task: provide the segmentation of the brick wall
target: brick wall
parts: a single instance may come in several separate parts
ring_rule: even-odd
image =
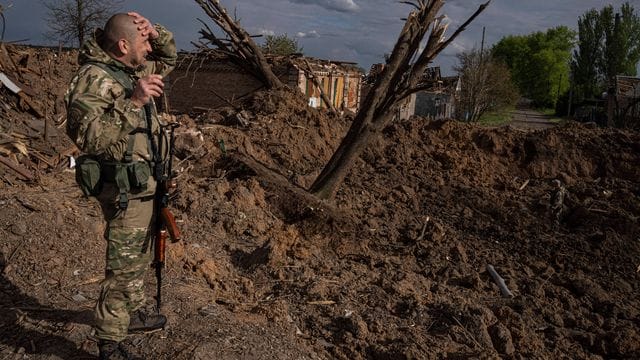
[[[195,62],[188,64],[181,64],[167,77],[165,82],[166,86],[165,91],[167,96],[170,113],[188,113],[200,109],[212,109],[229,105],[222,98],[232,101],[242,98],[258,90],[263,88],[263,84],[254,77],[232,63],[214,63],[204,64]],[[290,75],[285,68],[274,71],[284,83],[288,83]]]
[[[166,91],[170,112],[185,113],[191,112],[195,108],[216,108],[227,104],[220,96],[230,100],[252,92],[262,87],[261,82],[242,73],[240,69],[232,65],[210,66],[203,68],[199,67],[193,63],[191,68],[185,67],[175,69],[166,79]]]

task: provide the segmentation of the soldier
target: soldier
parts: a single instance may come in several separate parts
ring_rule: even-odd
[[[559,226],[560,222],[565,211],[566,207],[564,203],[568,195],[566,188],[563,186],[561,181],[555,178],[552,182],[554,186],[553,190],[550,197],[550,208],[555,225],[555,227]]]
[[[163,94],[163,79],[175,66],[177,54],[173,35],[159,24],[153,25],[144,17],[134,12],[116,14],[109,19],[103,30],[97,29],[93,37],[82,46],[78,60],[81,67],[72,81],[65,97],[67,109],[67,133],[87,156],[84,162],[79,159],[76,171],[78,180],[85,194],[95,195],[100,202],[107,225],[105,236],[107,243],[105,279],[101,282],[101,292],[96,307],[95,335],[99,342],[100,359],[121,359],[131,358],[121,343],[129,332],[161,329],[166,323],[166,316],[144,311],[145,299],[143,278],[152,258],[151,226],[155,217],[153,202],[156,184],[153,174],[154,164],[167,156],[157,152],[158,144],[167,142],[152,99]],[[91,188],[83,187],[87,182],[91,183]]]

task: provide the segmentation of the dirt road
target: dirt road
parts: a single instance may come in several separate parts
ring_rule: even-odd
[[[511,113],[512,121],[508,124],[518,129],[539,130],[549,128],[556,126],[556,124],[550,121],[552,118],[551,116],[545,115],[537,111],[527,108],[518,108]]]

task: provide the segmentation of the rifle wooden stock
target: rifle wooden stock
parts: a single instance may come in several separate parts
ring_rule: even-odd
[[[162,267],[164,265],[165,259],[166,244],[167,232],[166,230],[161,230],[157,233],[156,237],[154,263],[155,261],[156,266]]]
[[[160,211],[161,220],[165,226],[168,233],[170,237],[172,242],[177,242],[181,240],[181,235],[176,223],[174,216],[168,208],[162,207]]]

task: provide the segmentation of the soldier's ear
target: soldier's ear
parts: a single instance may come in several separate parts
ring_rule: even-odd
[[[125,39],[120,39],[118,42],[118,48],[122,54],[128,54],[129,50],[130,50],[130,46],[129,42]]]

